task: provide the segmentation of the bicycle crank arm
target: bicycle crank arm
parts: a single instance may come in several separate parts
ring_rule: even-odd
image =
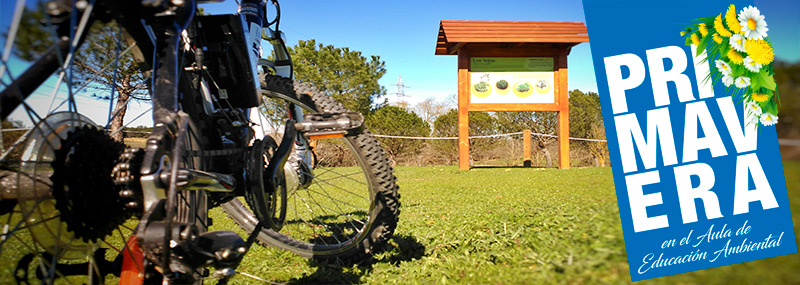
[[[215,173],[192,169],[178,169],[177,185],[179,190],[203,190],[211,192],[232,192],[236,186],[236,181],[233,176],[225,174]],[[171,173],[167,171],[163,171],[159,176],[160,187],[166,187],[169,185],[171,178]]]
[[[293,124],[295,128],[306,135],[311,139],[317,139],[358,135],[363,131],[364,118],[359,112],[343,112],[341,113],[328,113],[306,114],[303,122]]]
[[[274,155],[270,160],[266,170],[266,175],[268,175],[265,179],[270,182],[269,185],[265,185],[265,191],[272,193],[276,192],[276,187],[278,187],[278,182],[276,179],[283,176],[284,167],[292,151],[297,133],[296,125],[295,121],[290,119],[286,123],[283,137],[279,146]]]

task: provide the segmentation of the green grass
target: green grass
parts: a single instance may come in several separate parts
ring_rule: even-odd
[[[519,168],[487,168],[459,171],[453,167],[397,167],[396,172],[401,190],[403,203],[399,226],[387,250],[360,264],[317,263],[271,248],[255,246],[239,270],[273,281],[304,283],[470,283],[474,284],[525,283],[535,284],[546,283],[590,284],[603,283],[630,283],[630,279],[611,172],[611,168],[584,168],[567,170]],[[639,283],[674,284],[786,284],[800,281],[800,257],[794,255],[784,256],[655,279]],[[800,162],[786,162],[784,165],[796,232],[800,225],[800,189]],[[224,224],[224,214],[215,209],[215,222]],[[233,282],[249,283],[253,281],[238,275]]]
[[[461,172],[454,167],[397,167],[396,172],[401,190],[403,203],[399,226],[386,250],[358,264],[323,263],[305,259],[288,252],[259,245],[254,246],[238,270],[272,281],[295,283],[382,283],[422,284],[445,283],[494,284],[550,284],[611,284],[630,283],[630,279],[613,183],[610,168],[581,168],[566,170],[527,168],[481,168]],[[800,281],[800,260],[798,254],[778,257],[638,282],[644,284],[794,284]],[[800,224],[800,162],[785,162],[784,166],[796,233]],[[215,229],[237,229],[236,225],[218,208],[211,211]],[[15,262],[7,248],[3,255],[0,280],[9,280]],[[253,284],[254,280],[238,275],[231,281],[236,284]]]

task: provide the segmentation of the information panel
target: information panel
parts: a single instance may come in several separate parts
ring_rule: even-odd
[[[470,84],[471,103],[555,103],[554,59],[550,57],[473,57],[471,61]]]

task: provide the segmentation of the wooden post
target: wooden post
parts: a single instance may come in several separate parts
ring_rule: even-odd
[[[524,144],[523,151],[523,166],[526,167],[530,167],[532,166],[531,159],[531,129],[527,129],[523,131],[523,140]]]
[[[570,169],[569,142],[569,109],[567,75],[568,75],[567,62],[567,56],[569,53],[571,48],[561,49],[557,62],[558,67],[557,74],[557,80],[558,84],[556,89],[559,107],[558,122],[558,143],[559,169]]]
[[[458,51],[458,128],[459,168],[461,170],[470,170],[469,159],[469,132],[468,107],[470,99],[470,81],[469,72],[470,58],[467,49],[463,48]]]

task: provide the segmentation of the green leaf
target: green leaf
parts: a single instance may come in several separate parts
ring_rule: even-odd
[[[752,89],[750,90],[757,90],[761,88],[762,87],[762,83],[759,76],[754,76],[756,77],[751,77],[751,83],[749,87]]]
[[[777,85],[774,80],[773,76],[768,74],[768,72],[767,68],[763,68],[759,74],[762,82],[763,82],[763,87],[773,91],[775,91],[777,87]]]

